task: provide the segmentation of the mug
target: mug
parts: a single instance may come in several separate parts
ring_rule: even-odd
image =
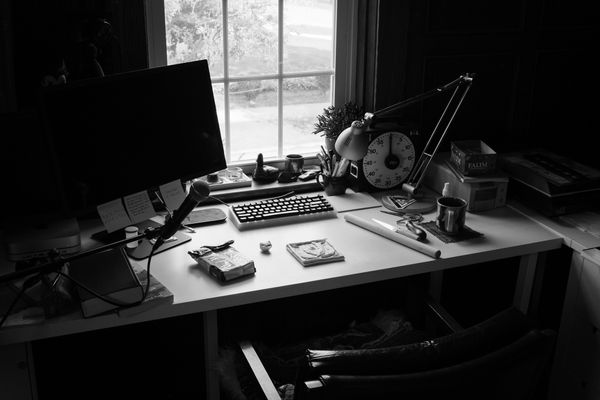
[[[436,224],[439,229],[446,234],[453,235],[460,233],[464,229],[466,215],[467,201],[461,198],[455,197],[440,197],[437,201],[437,214]]]
[[[331,196],[344,194],[347,188],[347,184],[346,177],[333,177],[329,175],[320,173],[316,178],[318,183],[320,183],[324,190],[327,195]]]
[[[304,157],[298,154],[288,154],[285,158],[285,162],[284,171],[293,173],[294,174],[301,174],[303,169]]]

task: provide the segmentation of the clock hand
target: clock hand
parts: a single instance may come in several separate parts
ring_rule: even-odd
[[[384,161],[384,165],[389,169],[393,169],[397,168],[400,164],[400,162],[399,158],[395,155],[394,155],[392,150],[393,146],[392,143],[393,139],[393,135],[389,133],[389,152]]]

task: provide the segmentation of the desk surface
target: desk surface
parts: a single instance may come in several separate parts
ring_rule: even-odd
[[[358,197],[353,208],[352,199],[344,198],[344,212],[340,212],[336,218],[240,232],[230,222],[198,228],[190,242],[156,255],[152,259],[151,272],[174,293],[174,305],[155,308],[134,316],[125,318],[112,314],[86,319],[75,316],[64,316],[35,325],[0,328],[0,344],[15,343],[187,314],[214,310],[251,303],[431,272],[488,261],[546,251],[560,247],[562,238],[509,207],[467,215],[467,226],[485,234],[482,238],[446,245],[430,234],[428,243],[441,250],[441,259],[434,259],[347,222],[342,218],[346,211],[368,219],[375,218],[392,223],[398,218],[380,212],[381,207],[365,209],[365,197]],[[186,251],[205,245],[216,245],[232,239],[236,242],[232,245],[254,260],[257,270],[256,275],[226,284],[220,284],[200,269]],[[284,248],[288,242],[327,238],[345,257],[346,261],[307,267],[303,267]],[[260,253],[259,242],[270,240],[273,246],[269,255]],[[425,215],[425,221],[433,219],[434,213]],[[210,206],[219,207],[226,211],[226,206]]]
[[[564,244],[574,250],[580,252],[585,250],[589,250],[600,247],[600,238],[582,230],[565,222],[558,217],[548,217],[516,201],[511,201],[511,206],[529,218],[562,237]]]

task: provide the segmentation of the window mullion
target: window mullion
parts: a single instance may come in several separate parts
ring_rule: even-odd
[[[231,137],[230,114],[229,83],[229,77],[228,34],[228,0],[222,0],[222,19],[223,31],[222,35],[223,41],[223,74],[224,96],[224,109],[225,117],[224,115],[225,129],[225,152],[226,158],[230,163],[231,159]]]
[[[278,103],[277,101],[278,107],[278,157],[283,157],[283,28],[284,24],[283,7],[283,0],[279,0],[278,5]]]

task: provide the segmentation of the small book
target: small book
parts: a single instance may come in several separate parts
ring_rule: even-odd
[[[220,281],[224,282],[244,276],[254,274],[256,271],[254,261],[247,257],[231,246],[216,250],[206,247],[202,247],[197,250],[188,252],[190,255],[206,272]]]
[[[150,273],[150,284],[147,295],[143,302],[139,305],[131,307],[124,307],[119,309],[118,312],[119,316],[124,317],[135,315],[160,305],[168,304],[172,304],[174,300],[174,296],[172,292]],[[143,289],[146,290],[147,276],[146,268],[141,265],[134,262],[132,263],[132,267]]]
[[[302,242],[290,243],[286,245],[287,250],[304,266],[308,266],[339,261],[344,261],[345,257],[330,244],[326,238]]]
[[[100,294],[120,302],[131,303],[141,300],[143,295],[142,287],[132,268],[128,258],[122,248],[116,248],[72,261],[69,267],[70,275],[78,282]],[[91,317],[118,308],[118,306],[108,303],[95,296],[77,285],[77,291],[79,296],[84,317]]]

